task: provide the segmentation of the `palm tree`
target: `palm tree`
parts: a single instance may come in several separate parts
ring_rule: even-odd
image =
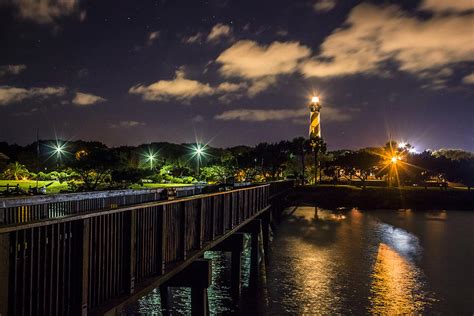
[[[5,176],[11,180],[14,179],[14,180],[18,180],[23,176],[27,175],[29,172],[25,166],[16,161],[16,162],[8,164],[4,172]]]
[[[294,138],[291,143],[291,149],[292,153],[296,156],[301,156],[302,174],[301,172],[304,185],[305,173],[305,153],[310,151],[310,149],[311,149],[309,140],[303,137],[297,137],[299,138]]]
[[[314,174],[314,181],[315,185],[317,182],[317,178],[319,166],[319,154],[323,154],[326,153],[327,147],[326,143],[324,142],[323,138],[317,136],[310,138],[310,143],[314,153],[314,165],[315,169]]]

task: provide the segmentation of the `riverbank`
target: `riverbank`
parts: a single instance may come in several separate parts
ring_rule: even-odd
[[[449,210],[469,210],[474,211],[474,190],[451,189],[447,190],[435,189],[407,188],[391,188],[375,187],[363,189],[352,186],[323,185],[325,186],[311,186],[297,187],[288,197],[289,202],[299,205],[316,205],[324,208],[328,208],[332,209],[340,207],[357,207],[363,209],[405,209],[434,210],[438,209]]]

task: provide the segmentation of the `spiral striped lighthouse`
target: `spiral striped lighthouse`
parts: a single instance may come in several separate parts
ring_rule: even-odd
[[[310,113],[310,120],[309,135],[310,139],[314,139],[316,137],[322,138],[321,137],[320,114],[321,106],[319,96],[313,96],[309,105]]]

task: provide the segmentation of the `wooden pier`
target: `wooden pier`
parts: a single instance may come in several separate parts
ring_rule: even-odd
[[[93,202],[74,201],[62,201],[60,217],[43,216],[49,213],[51,201],[30,205],[12,205],[0,206],[0,217],[5,220],[0,226],[0,315],[59,315],[118,314],[123,306],[157,287],[176,283],[180,276],[189,269],[202,269],[208,265],[200,259],[204,252],[215,247],[256,220],[268,226],[272,211],[276,216],[286,192],[293,187],[293,181],[281,181],[223,192],[179,198],[174,200],[146,202],[135,197],[122,198],[123,204],[111,203],[111,198],[119,201],[121,197],[98,197]],[[192,283],[194,297],[205,297],[205,279],[196,288]],[[199,309],[203,302],[197,302],[197,314],[206,314],[205,309]],[[79,211],[77,205],[93,205]],[[30,216],[25,207],[36,212]],[[133,199],[139,200],[132,206]]]

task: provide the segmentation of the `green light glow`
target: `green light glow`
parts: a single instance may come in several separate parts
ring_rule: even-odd
[[[157,159],[157,153],[149,149],[147,153],[145,154],[144,154],[146,162],[150,164],[150,169],[153,169],[153,165],[154,163]]]

